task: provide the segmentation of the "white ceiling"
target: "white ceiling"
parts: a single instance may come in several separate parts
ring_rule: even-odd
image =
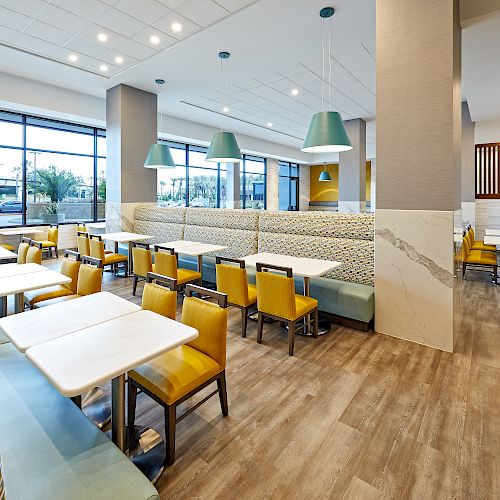
[[[163,78],[168,81],[159,98],[160,109],[168,114],[215,127],[219,126],[224,98],[220,84],[218,52],[225,49],[233,54],[228,63],[229,80],[229,128],[233,131],[299,148],[312,114],[322,109],[322,83],[319,9],[329,4],[323,0],[190,0],[80,0],[0,0],[0,32],[0,40],[31,53],[22,53],[10,47],[0,47],[0,70],[103,97],[106,89],[121,83],[156,92],[154,79]],[[369,148],[375,141],[375,0],[337,0],[330,3],[335,7],[333,39],[333,109],[340,111],[344,119],[363,118],[368,121],[367,140]],[[170,26],[176,20],[183,25],[182,40],[174,39]],[[85,72],[67,64],[69,52],[77,54]],[[148,39],[153,30],[162,39],[160,46],[153,49]],[[126,60],[120,69],[114,63],[115,55],[122,55]],[[100,44],[95,37],[102,32],[108,33],[108,41]],[[107,77],[100,75],[99,67],[103,62],[109,66]],[[299,95],[291,96],[291,88],[298,89]],[[31,52],[42,54],[44,58],[33,56]],[[272,121],[272,130],[266,127]]]

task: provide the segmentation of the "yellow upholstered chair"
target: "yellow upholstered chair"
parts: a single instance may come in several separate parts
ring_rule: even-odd
[[[144,287],[142,299],[142,309],[149,310],[174,320],[176,319],[177,299],[177,285],[176,280],[150,272],[146,278],[147,282]]]
[[[468,240],[470,250],[474,250],[496,252],[496,245],[487,245],[483,242],[479,240],[475,240],[475,234],[473,228],[469,227],[468,231],[466,233],[466,237]]]
[[[78,277],[77,288],[76,292],[77,296],[84,296],[100,292],[102,288],[102,279],[103,267],[102,260],[87,256],[82,256],[81,259],[82,263],[79,270]]]
[[[463,259],[462,268],[462,274],[464,278],[467,267],[477,267],[489,270],[491,269],[494,275],[493,282],[497,284],[497,266],[498,266],[496,253],[488,251],[471,250],[469,240],[466,235],[463,238],[462,255]]]
[[[132,251],[133,273],[133,288],[132,292],[135,296],[138,280],[146,280],[148,273],[153,272],[152,261],[152,256],[149,248],[149,244],[145,243],[132,242]]]
[[[154,245],[154,258],[155,262],[153,266],[153,272],[177,280],[177,285],[180,287],[186,284],[195,282],[201,285],[202,283],[202,276],[200,272],[182,268],[178,268],[178,257],[173,248],[166,247],[159,245]]]
[[[129,372],[128,387],[128,420],[130,435],[134,435],[135,414],[137,391],[141,390],[165,408],[166,464],[171,465],[175,459],[175,438],[176,422],[192,411],[215,394],[219,394],[222,413],[225,417],[228,413],[225,373],[227,324],[227,296],[195,285],[186,285],[185,296],[182,313],[182,322],[198,330],[199,334],[198,338],[167,353]],[[210,384],[217,381],[218,388],[177,419],[176,407]],[[217,299],[218,305],[193,296],[195,293]]]
[[[100,235],[90,235],[89,238],[90,252],[90,256],[94,258],[102,261],[103,267],[110,266],[115,273],[115,275],[118,271],[118,267],[121,262],[124,270],[124,275],[127,276],[128,272],[128,257],[124,255],[117,253],[106,253],[104,247],[104,243]]]
[[[80,233],[88,233],[88,231],[85,223],[81,222],[77,224],[77,232]]]
[[[10,251],[15,251],[15,247],[12,245],[4,243],[0,243],[0,247],[2,247]]]
[[[257,303],[257,290],[256,286],[248,283],[245,262],[241,260],[216,256],[216,279],[217,291],[227,294],[228,298],[228,305],[236,307],[241,310],[242,318],[242,337],[246,337],[248,314],[249,309]]]
[[[24,237],[22,237],[21,242],[19,245],[17,253],[18,254],[17,261],[18,264],[25,264],[26,262],[27,254],[30,246],[31,240],[31,239]]]
[[[84,255],[90,256],[90,247],[88,233],[86,232],[78,231],[77,234],[77,243],[78,253],[83,256]]]
[[[78,276],[81,263],[80,260],[80,253],[65,249],[64,258],[61,263],[60,273],[72,279],[71,283],[44,288],[36,290],[28,291],[24,294],[26,306],[32,309],[36,307],[41,302],[57,298],[69,296],[76,294],[77,290]]]
[[[47,240],[41,240],[43,250],[47,250],[49,252],[49,256],[52,257],[53,250],[55,250],[56,257],[58,257],[58,226],[51,226],[48,230]]]
[[[42,242],[31,240],[26,256],[26,263],[35,263],[41,265],[42,259]]]
[[[292,270],[288,268],[257,263],[257,272],[256,276],[257,290],[258,326],[257,342],[262,344],[262,338],[264,318],[268,317],[288,324],[289,355],[293,357],[294,349],[294,340],[298,321],[303,322],[298,329],[305,328],[310,324],[310,319],[313,315],[313,336],[318,337],[318,301],[313,298],[296,294]],[[277,273],[285,273],[285,275]]]

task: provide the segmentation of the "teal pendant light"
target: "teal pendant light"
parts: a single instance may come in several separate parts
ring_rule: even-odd
[[[340,114],[331,110],[332,104],[331,94],[332,62],[331,50],[332,28],[333,22],[330,22],[330,27],[328,45],[329,77],[328,78],[329,111],[324,111],[324,100],[325,68],[324,59],[325,55],[324,44],[324,23],[325,19],[331,19],[335,10],[331,7],[325,7],[320,12],[321,21],[322,67],[323,72],[322,79],[322,101],[323,111],[317,113],[313,115],[302,149],[303,152],[314,153],[343,152],[351,150],[352,146],[347,134]]]
[[[324,170],[321,172],[318,180],[322,182],[327,182],[332,180],[330,175],[328,171],[326,169],[326,164],[324,167]]]
[[[145,168],[157,169],[162,168],[175,168],[175,164],[168,145],[161,143],[158,142],[151,145],[148,152],[144,165]],[[160,86],[166,82],[162,79],[158,79],[154,81],[158,87],[158,96],[159,94]],[[160,112],[160,125],[159,129],[161,130],[162,120],[162,115]]]
[[[225,130],[223,130],[222,121],[222,114],[221,116],[221,130],[214,133],[206,157],[206,161],[224,163],[237,163],[241,161],[241,152],[236,140],[235,135],[231,132],[227,132],[227,114],[226,117],[226,123]],[[227,65],[227,60],[230,56],[229,52],[223,51],[218,54],[221,62],[221,77],[223,72],[223,66],[224,60]],[[225,101],[224,112],[226,115],[229,109],[227,105],[228,101],[227,67],[226,70],[225,93]]]

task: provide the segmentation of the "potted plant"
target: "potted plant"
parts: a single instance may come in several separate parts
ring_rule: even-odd
[[[44,212],[42,214],[42,220],[44,223],[57,224],[65,221],[65,213],[59,213],[59,208],[58,203],[52,202],[47,204],[44,208]]]

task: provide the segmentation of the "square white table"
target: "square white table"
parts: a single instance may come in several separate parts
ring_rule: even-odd
[[[132,247],[132,242],[136,241],[140,241],[152,238],[152,236],[148,235],[134,233],[128,232],[116,232],[114,233],[110,233],[100,234],[101,238],[105,241],[109,241],[114,242],[114,249],[115,253],[118,253],[118,247],[119,243],[128,243],[128,273],[130,276],[133,270]]]
[[[484,238],[484,244],[489,245],[500,245],[500,236],[492,235],[486,235]]]
[[[125,446],[125,376],[126,372],[196,338],[199,332],[195,329],[147,310],[142,310],[30,347],[26,352],[27,357],[46,377],[63,396],[75,397],[108,380],[112,379],[112,440],[124,452]]]
[[[5,265],[0,266],[0,278],[22,275],[31,273],[35,272],[39,272],[48,271],[48,268],[41,265],[35,263],[21,264],[14,263],[4,264]]]
[[[5,248],[0,246],[0,263],[7,261],[15,261],[17,258],[17,254]]]
[[[217,252],[227,249],[227,246],[202,243],[183,240],[177,240],[159,244],[166,247],[173,248],[175,252],[183,254],[197,257],[197,268],[198,272],[202,273],[202,262],[203,256],[210,253]]]
[[[485,235],[490,236],[500,236],[500,229],[487,229],[489,228],[485,229]]]
[[[23,236],[24,235],[41,234],[45,232],[45,231],[38,229],[34,229],[27,227],[23,227],[25,228],[9,228],[1,230],[0,231],[0,235],[7,236],[19,236],[20,238],[20,243]]]
[[[71,278],[52,270],[47,270],[43,272],[34,272],[18,275],[8,276],[0,278],[0,297],[5,297],[9,295],[15,295],[15,313],[24,312],[24,291],[34,290],[46,287],[57,285],[67,284],[71,282]],[[6,313],[6,300],[2,302],[2,309],[5,308],[2,313],[5,317]]]
[[[31,310],[19,315],[15,315],[0,319],[0,329],[10,340],[19,351],[24,353],[28,348],[72,333],[76,331],[109,321],[134,312],[140,311],[141,307],[129,301],[108,292],[100,292],[72,300],[37,309]]]

